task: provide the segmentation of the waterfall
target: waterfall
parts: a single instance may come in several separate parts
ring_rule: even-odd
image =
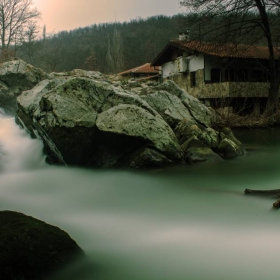
[[[0,166],[2,171],[7,172],[18,172],[22,171],[35,169],[43,167],[45,164],[43,152],[43,145],[40,140],[36,139],[31,139],[27,132],[16,125],[14,117],[7,115],[4,109],[0,108]]]

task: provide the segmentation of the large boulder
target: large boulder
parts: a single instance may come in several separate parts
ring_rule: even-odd
[[[21,280],[19,279],[37,280],[42,279],[46,276],[59,269],[77,257],[83,255],[83,252],[73,239],[72,240],[68,234],[57,227],[48,224],[32,217],[17,212],[9,211],[0,211],[0,279],[11,280]]]
[[[43,70],[36,68],[20,59],[15,59],[13,60],[5,61],[0,64],[0,81],[4,82],[15,94],[20,94],[24,90],[30,89],[43,79],[47,78],[47,74]]]
[[[5,108],[8,112],[13,113],[16,108],[16,96],[18,96],[24,91],[32,88],[42,80],[47,78],[48,76],[43,70],[36,68],[20,59],[13,59],[15,60],[10,60],[0,63],[0,107]]]
[[[141,92],[133,90],[133,84],[126,85],[98,72],[79,70],[63,73],[53,73],[30,90],[23,92],[18,98],[17,122],[26,128],[30,134],[43,140],[48,162],[82,166],[144,168],[150,166],[162,166],[188,162],[193,163],[203,161],[215,161],[240,155],[244,152],[242,144],[234,137],[231,131],[217,129],[214,112],[181,89],[174,82],[169,81],[159,85],[153,85],[134,84],[138,88],[142,88]],[[194,137],[201,143],[201,147],[193,146],[196,141],[189,141]]]
[[[133,166],[133,159],[129,155],[134,153],[141,148],[149,147],[161,154],[160,158],[165,162],[176,163],[183,161],[183,152],[172,129],[164,120],[147,102],[137,95],[115,87],[108,82],[91,79],[84,77],[73,77],[67,80],[60,80],[53,83],[49,81],[43,81],[36,87],[29,91],[24,92],[18,99],[18,122],[23,122],[33,135],[37,135],[43,139],[49,162],[100,167],[106,167],[123,166],[124,162],[128,166]],[[154,153],[145,153],[149,155],[154,159]],[[131,159],[130,163],[126,160]]]

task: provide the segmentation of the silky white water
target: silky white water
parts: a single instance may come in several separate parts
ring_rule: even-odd
[[[276,131],[255,131],[239,133],[248,148],[247,155],[223,163],[188,166],[143,172],[121,171],[111,170],[107,171],[51,166],[44,164],[41,141],[32,139],[16,125],[12,117],[3,116],[3,111],[0,120],[0,160],[1,164],[0,183],[0,210],[12,210],[21,212],[62,228],[78,243],[88,256],[88,260],[78,261],[51,278],[53,279],[141,280],[162,280],[253,279],[278,279],[279,270],[278,254],[280,247],[280,212],[271,209],[273,200],[244,196],[243,192],[245,188],[263,189],[279,188],[280,178],[280,133]]]

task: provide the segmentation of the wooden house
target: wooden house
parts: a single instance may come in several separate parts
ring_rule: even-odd
[[[268,47],[252,45],[218,44],[194,41],[189,41],[184,38],[180,40],[170,41],[163,49],[153,61],[151,65],[155,67],[161,66],[161,70],[162,80],[171,79],[190,94],[202,100],[205,104],[215,108],[224,108],[233,112],[243,114],[253,113],[261,114],[265,106],[269,88],[269,54]],[[280,57],[280,50],[275,49],[276,54]]]

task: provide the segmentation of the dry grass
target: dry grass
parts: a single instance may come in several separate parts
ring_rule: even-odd
[[[259,116],[254,115],[254,114],[244,116],[236,115],[238,114],[228,113],[226,114],[218,113],[219,119],[218,117],[217,123],[218,125],[223,127],[225,126],[233,128],[241,127],[254,128],[260,128],[269,127],[277,125],[280,125],[280,111],[277,111],[277,112],[271,115],[264,114]]]

